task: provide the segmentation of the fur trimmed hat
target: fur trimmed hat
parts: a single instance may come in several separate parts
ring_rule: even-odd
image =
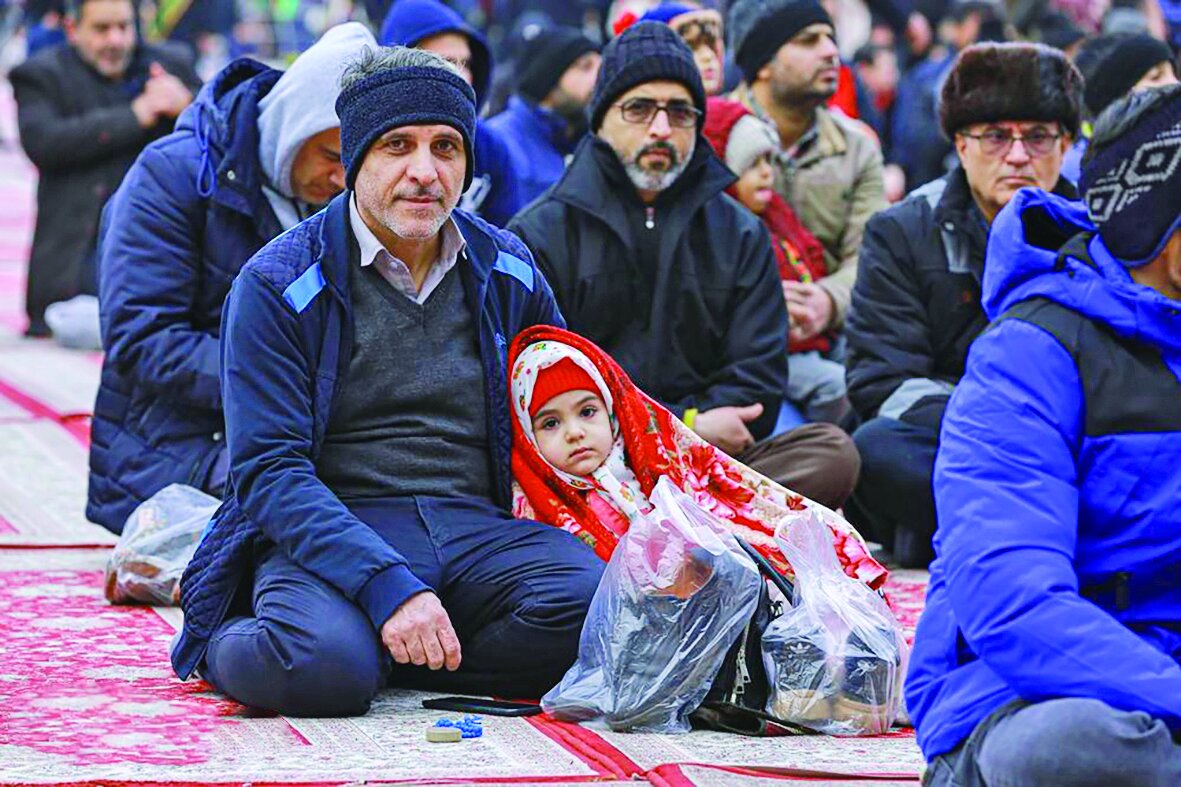
[[[942,88],[939,112],[942,129],[950,139],[958,131],[975,123],[1001,121],[1034,121],[1059,122],[1073,137],[1078,135],[1081,117],[1083,78],[1062,52],[1040,44],[1024,43],[986,43],[969,46],[959,54]]]

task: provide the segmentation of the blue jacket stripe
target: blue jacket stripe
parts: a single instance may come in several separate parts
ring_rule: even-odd
[[[518,257],[500,250],[492,270],[509,275],[521,282],[531,294],[534,289],[534,275],[532,267],[526,262]]]
[[[283,297],[298,313],[302,313],[325,286],[325,281],[319,261],[310,267],[284,290]]]

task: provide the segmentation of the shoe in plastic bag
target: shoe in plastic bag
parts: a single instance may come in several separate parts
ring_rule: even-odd
[[[179,604],[179,580],[198,546],[210,518],[220,505],[220,501],[194,488],[172,483],[139,505],[129,517],[106,566],[104,593],[109,602],[117,604],[138,603],[165,606]]]
[[[102,350],[98,299],[91,295],[78,295],[68,300],[51,304],[45,309],[45,321],[56,341],[64,347],[83,350]]]
[[[665,479],[660,480],[650,498],[655,510],[632,524],[614,551],[590,605],[580,639],[578,659],[559,684],[541,699],[544,710],[559,720],[581,722],[618,731],[689,732],[689,715],[701,704],[730,649],[744,631],[760,598],[762,581],[757,569],[723,525]]]
[[[872,735],[886,732],[899,711],[907,651],[900,627],[881,595],[844,573],[837,558],[827,524],[811,510],[791,513],[777,526],[776,539],[796,576],[794,606],[769,624],[762,639],[764,661],[770,689],[766,712],[785,722],[833,735]]]

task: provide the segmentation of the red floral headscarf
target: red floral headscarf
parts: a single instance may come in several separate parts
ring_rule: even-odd
[[[763,477],[697,436],[662,406],[640,391],[614,360],[592,342],[576,334],[550,326],[533,326],[517,335],[509,352],[510,394],[513,398],[512,378],[520,372],[517,361],[524,349],[537,342],[557,343],[577,350],[593,363],[607,386],[628,464],[645,495],[649,495],[663,475],[729,526],[733,534],[751,544],[777,569],[790,577],[791,569],[773,539],[775,528],[790,511],[817,509],[831,529],[838,557],[847,573],[876,589],[884,583],[888,572],[869,555],[858,533],[841,516]],[[593,511],[586,488],[570,484],[544,459],[514,413],[512,424],[513,433],[514,515],[534,519],[565,529],[587,542],[604,561],[609,559],[620,537]],[[529,407],[514,400],[513,408]]]

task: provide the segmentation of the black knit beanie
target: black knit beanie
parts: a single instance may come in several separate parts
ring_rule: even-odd
[[[1093,116],[1098,116],[1111,104],[1131,91],[1132,87],[1152,68],[1162,62],[1173,62],[1172,52],[1167,44],[1150,36],[1142,34],[1113,36],[1106,49],[1084,74],[1086,79],[1084,99],[1087,110]]]
[[[520,95],[534,103],[542,101],[558,83],[565,72],[578,58],[587,53],[598,51],[598,46],[579,31],[569,27],[559,27],[541,31],[535,38],[526,43],[519,56],[517,91]]]
[[[779,48],[808,26],[819,23],[834,26],[831,17],[817,0],[740,0],[731,6],[728,23],[734,30],[732,42],[735,49],[734,59],[748,84],[753,82],[762,68],[774,58]]]
[[[700,75],[691,52],[679,35],[666,25],[652,21],[636,23],[610,42],[605,47],[598,77],[589,107],[592,131],[597,132],[610,105],[622,94],[640,84],[664,80],[682,83],[688,90],[694,105],[704,115],[706,108],[706,98]]]
[[[1152,261],[1181,224],[1181,85],[1136,92],[1113,103],[1097,124],[1091,146],[1083,163],[1079,186],[1090,217],[1108,249],[1127,267],[1136,267]],[[1137,116],[1135,107],[1149,105]]]
[[[475,93],[470,85],[454,71],[432,66],[412,66],[392,69],[372,75],[344,89],[336,101],[336,111],[341,123],[341,157],[346,173],[346,185],[352,190],[362,162],[370,146],[387,131],[403,126],[440,124],[454,127],[463,137],[467,165],[463,190],[470,186],[474,172],[474,143],[476,119]]]
[[[986,43],[971,45],[960,53],[943,86],[939,114],[942,128],[949,139],[962,129],[976,123],[1002,121],[1033,121],[1058,122],[1070,135],[1077,136],[1081,120],[1083,78],[1062,52],[1041,44],[1023,43]]]

